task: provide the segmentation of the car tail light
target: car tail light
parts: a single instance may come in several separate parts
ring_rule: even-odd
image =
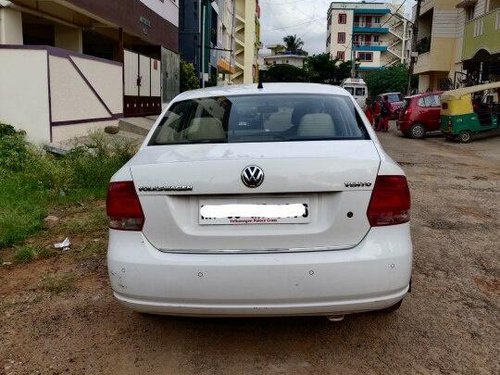
[[[368,219],[371,226],[384,226],[404,223],[409,221],[410,217],[410,194],[406,178],[403,176],[378,176],[373,189],[370,202],[367,213]]]
[[[411,107],[409,107],[405,110],[404,115],[405,117],[409,118],[412,112]]]
[[[113,229],[122,230],[138,231],[142,230],[144,222],[144,216],[140,202],[133,183],[132,181],[124,181],[120,182],[113,182],[109,185],[106,205],[108,218],[109,218],[109,227]]]

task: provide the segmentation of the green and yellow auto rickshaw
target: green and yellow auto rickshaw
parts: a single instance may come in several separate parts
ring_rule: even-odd
[[[449,139],[457,139],[463,143],[469,142],[474,134],[486,132],[490,132],[493,134],[498,134],[499,126],[499,118],[500,110],[499,101],[500,81],[491,83],[457,89],[445,92],[441,96],[441,108],[440,125],[442,133]]]

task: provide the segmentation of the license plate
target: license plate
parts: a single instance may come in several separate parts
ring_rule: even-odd
[[[277,199],[273,199],[247,202],[243,199],[238,201],[224,200],[200,200],[199,205],[199,225],[239,225],[262,224],[302,224],[310,222],[310,210],[309,201],[305,199]]]

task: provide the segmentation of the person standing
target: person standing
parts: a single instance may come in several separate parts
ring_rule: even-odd
[[[382,131],[387,132],[389,127],[390,107],[388,100],[388,96],[384,95],[382,99],[381,105],[380,116],[381,117],[379,126],[379,130]]]
[[[366,104],[365,109],[365,114],[369,121],[371,126],[373,127],[374,115],[373,110],[374,106],[372,104],[372,100],[369,98],[367,98],[365,104]]]

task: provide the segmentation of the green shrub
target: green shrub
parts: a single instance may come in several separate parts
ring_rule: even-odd
[[[17,132],[13,126],[6,124],[0,122],[0,137],[6,136],[15,135]]]
[[[18,171],[23,169],[29,158],[29,153],[28,148],[24,139],[24,135],[20,133],[13,133],[5,132],[4,128],[0,126],[0,169],[8,171]]]
[[[39,247],[28,245],[17,247],[14,256],[14,260],[18,263],[28,263],[33,261],[37,259],[44,259],[53,256],[55,252],[43,247]]]
[[[63,157],[57,157],[26,142],[22,132],[16,132],[11,126],[1,124],[0,129],[0,248],[21,242],[31,234],[43,229],[43,219],[50,208],[64,203],[96,198],[104,198],[110,178],[135,152],[135,144],[122,139],[118,141],[112,140],[101,132],[92,133],[84,143],[76,145],[74,149]]]

